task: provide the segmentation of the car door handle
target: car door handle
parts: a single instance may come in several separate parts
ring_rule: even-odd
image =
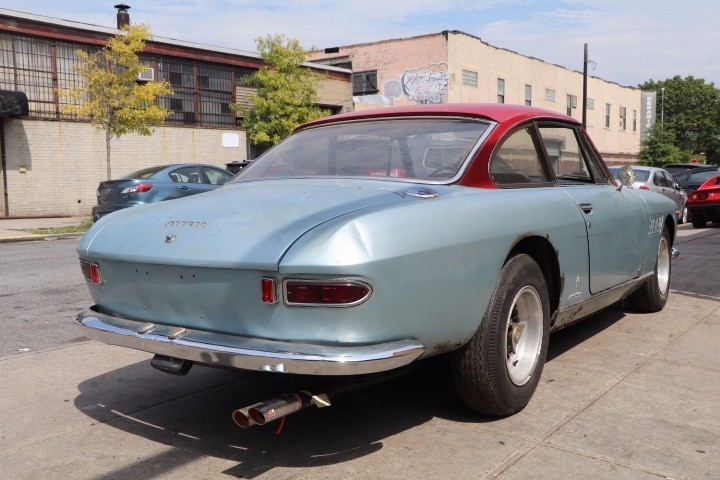
[[[579,205],[581,209],[584,213],[589,214],[592,212],[593,208],[592,204],[590,203],[580,203]]]
[[[185,185],[178,187],[179,191],[180,190],[186,191],[190,189],[190,187]]]

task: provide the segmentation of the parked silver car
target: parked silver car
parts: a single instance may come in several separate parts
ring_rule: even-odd
[[[676,216],[679,224],[685,223],[687,219],[686,202],[687,204],[687,195],[683,190],[674,177],[667,171],[661,168],[641,166],[633,166],[636,176],[636,180],[630,188],[655,191],[664,195],[674,201],[677,205]],[[608,168],[615,178],[618,179],[619,166],[613,166]]]

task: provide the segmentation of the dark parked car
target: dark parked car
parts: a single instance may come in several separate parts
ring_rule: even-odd
[[[174,164],[151,167],[127,175],[117,180],[111,180],[100,182],[97,192],[97,204],[92,210],[92,216],[94,221],[107,214],[128,207],[184,197],[216,189],[230,179],[233,175],[226,170],[209,165],[201,164]]]
[[[693,227],[698,228],[704,228],[708,220],[716,223],[720,223],[720,175],[712,177],[705,182],[689,196],[687,207],[689,216],[691,216]]]
[[[680,163],[676,164],[665,164],[662,168],[674,175],[688,170],[707,167],[708,166],[713,166],[718,167],[718,165],[708,165],[696,163],[695,164],[687,163]]]
[[[720,166],[714,165],[710,166],[705,166],[689,169],[672,174],[680,186],[688,195],[698,188],[709,179],[719,174],[720,174]]]

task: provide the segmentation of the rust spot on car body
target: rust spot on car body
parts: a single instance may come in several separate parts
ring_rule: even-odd
[[[454,343],[449,341],[447,342],[443,342],[435,345],[431,348],[431,352],[435,354],[444,353],[453,351],[457,349],[463,345],[463,343]]]

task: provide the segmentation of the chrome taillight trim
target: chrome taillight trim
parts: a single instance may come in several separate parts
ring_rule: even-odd
[[[373,292],[372,286],[368,283],[360,280],[343,278],[318,280],[317,279],[287,278],[282,281],[282,294],[284,303],[288,306],[311,307],[342,308],[354,307],[363,303],[369,299]],[[336,285],[359,286],[363,287],[367,289],[367,294],[362,298],[354,302],[338,304],[312,303],[304,303],[292,302],[288,300],[287,291],[287,285],[289,282],[298,283],[303,283],[319,285],[325,285],[332,284]]]
[[[102,272],[98,264],[94,262],[91,262],[86,260],[80,259],[81,270],[85,279],[89,281],[95,285],[102,285],[104,280]],[[98,282],[93,281],[92,274],[92,270],[94,266],[96,270],[98,275]],[[87,266],[87,270],[88,274],[86,276],[85,266]]]

